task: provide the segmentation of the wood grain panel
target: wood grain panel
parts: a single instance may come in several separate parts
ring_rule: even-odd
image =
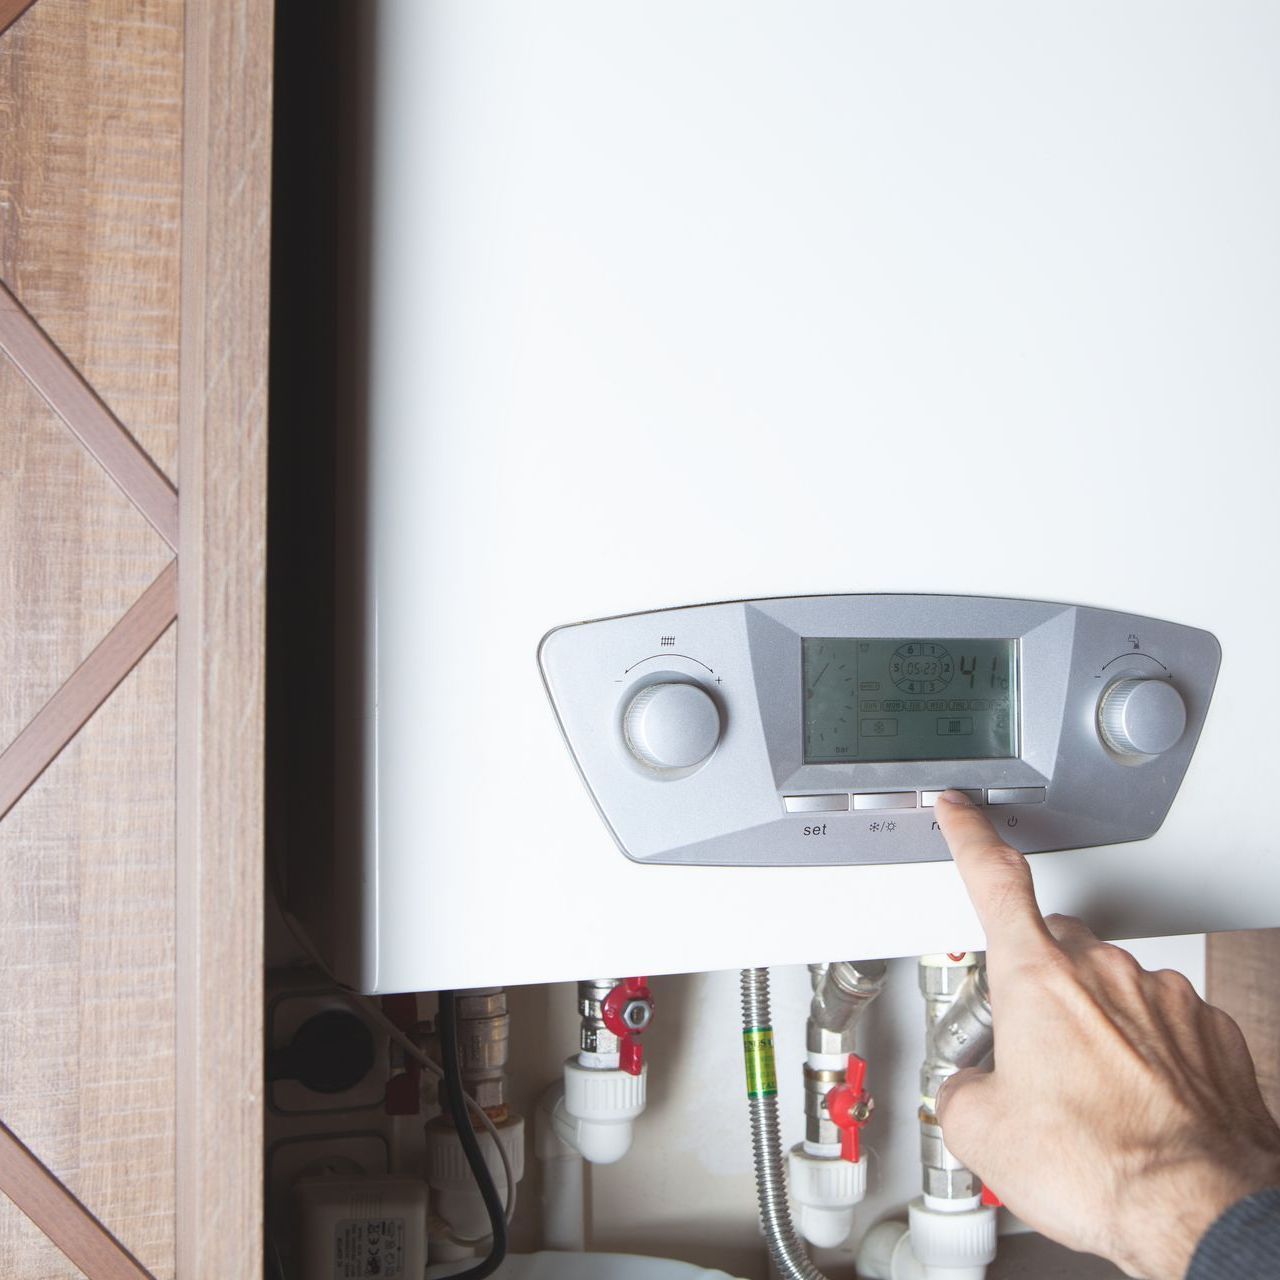
[[[0,276],[163,469],[174,478],[177,452],[182,89],[182,0],[41,0],[0,39]]]
[[[0,281],[0,349],[27,380],[171,548],[177,549],[177,495],[173,485],[91,388],[59,348],[48,337],[5,285]]]
[[[0,971],[6,975],[0,1012],[0,1116],[138,1258],[161,1280],[174,1274],[174,930],[173,788],[175,644],[172,632],[161,640],[0,826],[0,939]],[[19,1211],[0,1196],[0,1271],[16,1280],[47,1280],[80,1273],[40,1241]]]
[[[15,1204],[53,1242],[69,1261],[94,1280],[152,1280],[148,1273],[119,1242],[5,1125],[0,1122],[0,1184]]]
[[[1226,1010],[1242,1027],[1257,1066],[1263,1094],[1274,1116],[1280,1117],[1280,928],[1208,935],[1207,944],[1207,996],[1210,1002]]]
[[[170,564],[0,756],[0,819],[6,815],[177,617],[177,563]]]
[[[23,378],[0,355],[0,585],[0,752],[5,748],[118,621],[164,567],[171,555],[161,540]]]
[[[266,430],[269,269],[272,18],[271,0],[188,0],[186,11],[186,82],[182,348],[178,784],[178,1271],[184,1277],[249,1277],[262,1267],[262,1168],[263,796]]]
[[[0,0],[0,35],[10,26],[33,4],[35,0]]]

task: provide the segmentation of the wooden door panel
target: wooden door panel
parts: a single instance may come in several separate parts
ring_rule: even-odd
[[[184,1275],[252,1275],[261,1262],[261,711],[271,39],[271,0],[0,0],[0,546],[0,876],[0,962],[7,979],[0,1004],[0,1189],[0,1270],[6,1276],[170,1277],[182,1255]],[[181,525],[174,487],[180,437],[191,498]],[[186,737],[179,753],[178,655],[182,652]],[[188,603],[184,630],[171,629],[180,587]],[[184,549],[181,584],[172,554]]]
[[[0,40],[0,276],[169,477],[176,480],[178,421],[183,7],[180,0],[40,0]]]
[[[0,825],[0,881],[12,890],[0,897],[0,971],[21,979],[6,982],[0,1017],[0,1117],[160,1280],[174,1271],[174,935],[173,787],[175,644],[172,630],[135,669]],[[0,1257],[6,1277],[80,1274],[30,1232],[19,1212],[0,1196]]]
[[[108,632],[173,557],[170,550],[8,359],[0,355],[0,622],[0,749],[7,745]]]

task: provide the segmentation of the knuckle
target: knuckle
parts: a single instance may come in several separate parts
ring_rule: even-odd
[[[1023,905],[1031,893],[1033,883],[1029,866],[1022,854],[1003,845],[996,844],[989,847],[990,879],[990,897],[1006,906],[1014,903]]]
[[[1024,855],[1002,841],[992,839],[985,845],[985,853],[992,863],[1007,874],[1012,873],[1029,876],[1029,866]]]
[[[1235,1019],[1223,1009],[1200,1001],[1204,1016],[1207,1020],[1211,1033],[1219,1040],[1229,1047],[1237,1047],[1247,1049],[1244,1033]]]
[[[1091,950],[1091,957],[1095,965],[1109,976],[1125,979],[1132,979],[1145,972],[1134,956],[1123,948],[1110,943],[1099,942]]]
[[[957,1080],[947,1084],[937,1102],[937,1117],[944,1134],[944,1140],[953,1152],[966,1146],[975,1123],[978,1091],[973,1083]]]
[[[1200,997],[1191,981],[1182,973],[1176,970],[1165,968],[1150,973],[1149,979],[1163,997],[1184,1005],[1197,1005],[1201,1003]]]
[[[1078,917],[1057,913],[1053,913],[1045,917],[1045,923],[1055,938],[1090,939],[1094,937],[1092,931],[1084,921]]]

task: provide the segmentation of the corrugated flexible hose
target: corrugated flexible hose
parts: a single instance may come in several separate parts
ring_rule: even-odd
[[[797,1236],[790,1215],[777,1110],[776,1081],[773,1052],[768,968],[741,970],[741,985],[744,1047],[755,1172],[761,1222],[773,1262],[781,1280],[827,1280],[827,1276],[815,1267]]]

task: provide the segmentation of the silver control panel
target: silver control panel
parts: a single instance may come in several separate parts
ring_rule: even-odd
[[[947,856],[931,810],[941,789],[958,786],[991,811],[1003,837],[1025,852],[1097,846],[1147,838],[1159,829],[1181,783],[1207,713],[1221,657],[1216,637],[1206,631],[1160,620],[1080,606],[997,598],[905,595],[839,595],[743,601],[666,610],[564,626],[547,634],[538,652],[544,680],[567,744],[603,819],[625,855],[642,862],[726,865],[853,864],[936,860]]]

